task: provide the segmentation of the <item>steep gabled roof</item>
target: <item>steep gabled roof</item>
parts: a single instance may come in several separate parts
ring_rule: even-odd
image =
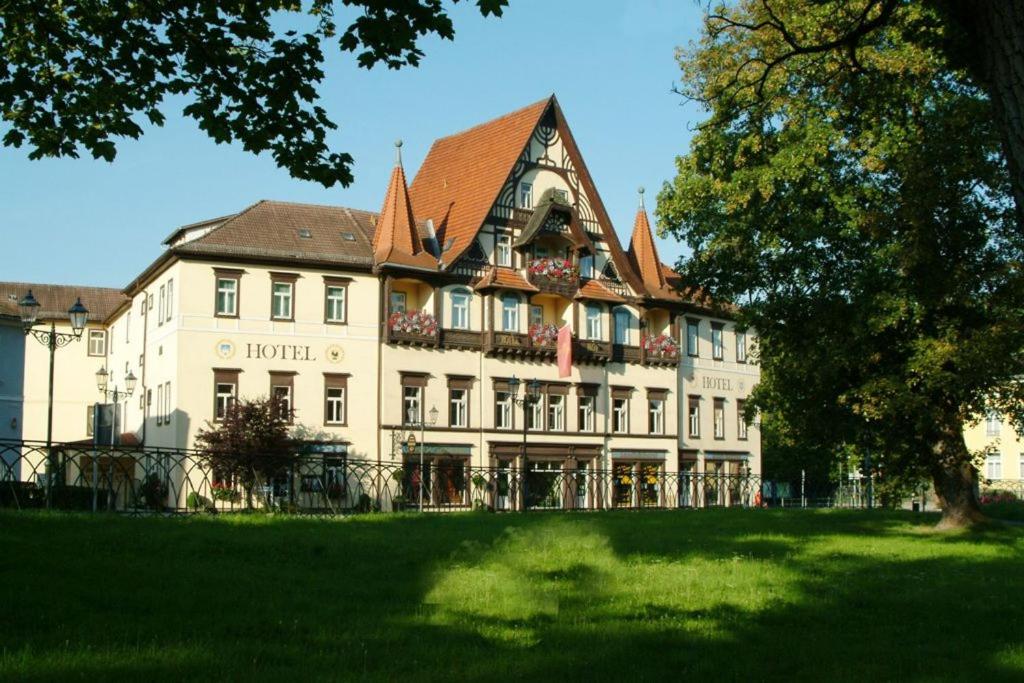
[[[640,191],[641,200],[636,215],[628,253],[630,264],[640,276],[648,293],[653,296],[666,287],[665,277],[642,199],[643,191]]]
[[[437,270],[437,260],[425,250],[416,226],[403,167],[399,155],[393,170],[373,240],[374,262],[380,265],[390,264]],[[401,142],[396,145],[400,150]]]
[[[446,264],[451,264],[467,249],[482,225],[520,155],[526,146],[534,129],[553,100],[553,96],[523,108],[456,134],[435,140],[408,191],[418,219],[432,219],[437,229],[439,242],[444,245],[451,239],[451,245],[442,256]]]

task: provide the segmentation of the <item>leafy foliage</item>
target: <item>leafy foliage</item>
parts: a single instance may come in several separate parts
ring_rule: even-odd
[[[209,424],[197,434],[197,441],[204,464],[212,469],[224,481],[237,482],[250,492],[256,484],[266,482],[288,470],[300,456],[288,434],[287,417],[279,402],[266,398],[247,401],[235,401],[227,410],[222,422],[215,426]],[[233,489],[222,495],[238,495]]]
[[[920,4],[901,4],[885,26],[861,41],[857,54],[860,71],[852,72],[843,54],[798,54],[779,64],[756,87],[735,87],[746,71],[787,48],[778,33],[728,29],[728,23],[750,27],[769,20],[762,3],[749,0],[719,11],[729,22],[712,26],[698,45],[679,54],[689,97],[709,104],[710,118],[694,137],[690,152],[676,161],[678,174],[659,194],[658,216],[665,231],[687,241],[694,254],[679,267],[718,298],[744,304],[740,322],[759,330],[763,380],[753,394],[756,407],[778,414],[779,426],[804,449],[833,454],[845,443],[877,453],[877,465],[892,477],[899,473],[915,479],[927,471],[950,510],[978,510],[970,490],[975,474],[961,434],[962,424],[980,419],[987,406],[997,406],[1024,427],[1024,388],[1014,379],[1024,371],[1024,312],[1022,308],[1024,243],[1015,228],[1008,178],[986,95],[925,41],[905,38],[929,30],[940,44],[943,26]],[[793,0],[771,4],[774,18],[822,40],[835,31],[832,20],[858,4],[841,2],[808,3]]]
[[[165,100],[176,95],[188,98],[183,112],[219,144],[239,140],[248,152],[267,152],[294,177],[329,185],[352,183],[350,154],[329,151],[325,134],[336,127],[318,101],[317,87],[323,79],[324,43],[336,39],[339,50],[355,53],[360,66],[370,68],[381,62],[391,69],[418,65],[423,55],[417,41],[431,33],[450,41],[454,36],[453,24],[441,0],[342,0],[341,7],[360,12],[339,37],[333,0],[313,0],[306,9],[295,0],[250,0],[241,4],[211,0],[188,0],[65,2],[14,0],[0,4],[0,110],[3,114],[4,146],[30,147],[29,158],[78,156],[81,150],[111,162],[116,156],[116,138],[137,138],[142,134],[141,119],[162,126]],[[508,0],[476,0],[482,15],[500,15]],[[306,26],[281,30],[282,23]]]

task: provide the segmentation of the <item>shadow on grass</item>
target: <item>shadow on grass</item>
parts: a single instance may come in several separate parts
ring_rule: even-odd
[[[939,535],[914,524],[922,518],[896,514],[725,511],[575,515],[389,517],[347,520],[275,519],[139,519],[37,514],[0,514],[0,598],[6,622],[0,676],[32,680],[88,676],[111,679],[278,678],[461,680],[552,679],[644,680],[697,676],[724,679],[1007,679],[1024,677],[1024,647],[1018,630],[1024,615],[1024,531],[1009,530],[978,535]]]

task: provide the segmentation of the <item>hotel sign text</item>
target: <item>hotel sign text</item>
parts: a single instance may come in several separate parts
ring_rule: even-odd
[[[264,344],[246,343],[246,357],[250,359],[284,360],[305,361],[317,361],[316,357],[312,354],[309,346],[285,344]]]
[[[731,381],[726,378],[705,376],[703,379],[703,388],[708,389],[727,391],[732,391]]]

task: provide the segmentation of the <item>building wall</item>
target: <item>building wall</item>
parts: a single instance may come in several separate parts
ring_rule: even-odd
[[[980,461],[980,474],[983,479],[992,479],[1024,481],[1024,443],[1011,424],[1004,416],[996,415],[993,421],[985,419],[974,425],[965,425],[964,436],[968,449],[975,453],[982,454],[984,459]]]

